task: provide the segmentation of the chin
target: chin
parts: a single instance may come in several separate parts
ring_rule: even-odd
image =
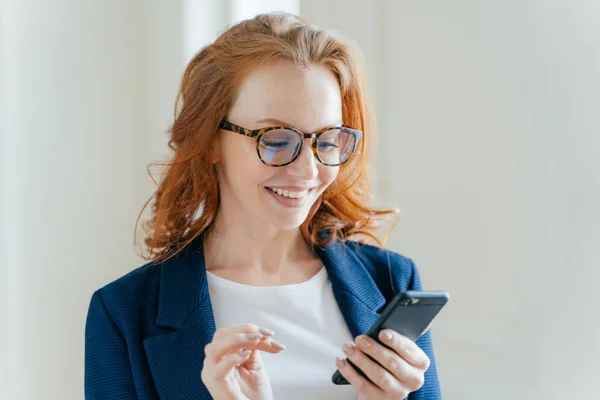
[[[272,219],[269,219],[268,223],[272,225],[276,228],[280,230],[294,230],[299,228],[304,222],[308,214],[304,213],[301,215],[296,216],[298,217],[288,216],[283,217],[281,216],[276,216],[274,215]]]
[[[271,212],[267,212],[263,215],[267,216],[266,221],[268,224],[280,230],[291,230],[298,229],[305,221],[311,208],[305,209],[304,208],[295,212],[275,212],[271,208]]]

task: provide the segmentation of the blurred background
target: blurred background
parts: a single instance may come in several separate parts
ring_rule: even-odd
[[[154,187],[145,166],[168,155],[166,130],[172,121],[175,96],[183,69],[194,53],[232,23],[266,11],[283,10],[298,13],[318,25],[346,31],[363,49],[380,132],[372,170],[378,204],[399,206],[404,216],[386,245],[416,260],[426,289],[449,291],[452,300],[432,328],[444,399],[600,399],[600,315],[597,291],[600,273],[600,2],[591,0],[419,0],[307,0],[273,1],[227,0],[70,0],[0,0],[0,354],[0,399],[82,399],[85,316],[92,292],[144,263],[132,246],[135,218]]]

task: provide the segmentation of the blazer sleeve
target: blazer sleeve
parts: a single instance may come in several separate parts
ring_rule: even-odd
[[[85,365],[84,382],[85,400],[129,400],[137,399],[125,340],[117,328],[106,308],[100,292],[96,291],[92,296],[86,321],[85,334]]]
[[[426,353],[430,360],[430,366],[425,373],[424,380],[424,385],[418,390],[410,394],[408,398],[410,400],[440,400],[442,399],[436,364],[430,330],[429,330],[418,339],[417,338],[416,344]],[[409,290],[423,291],[423,290],[418,270],[413,261],[409,259],[412,271],[412,276],[408,291]]]

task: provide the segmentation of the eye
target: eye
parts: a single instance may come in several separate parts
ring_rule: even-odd
[[[261,146],[275,151],[280,150],[286,149],[289,145],[290,147],[290,142],[288,141],[280,141],[266,140],[262,140],[261,142]]]
[[[319,141],[317,144],[319,150],[324,151],[328,151],[339,147],[337,143],[333,142],[325,142]]]

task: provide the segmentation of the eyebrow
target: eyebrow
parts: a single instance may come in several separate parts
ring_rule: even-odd
[[[265,118],[267,119],[262,119],[254,122],[257,123],[267,123],[279,125],[289,127],[297,128],[291,124],[288,123],[284,121],[274,118]],[[326,126],[337,126],[342,125],[342,120],[340,119],[336,119],[333,124]]]

